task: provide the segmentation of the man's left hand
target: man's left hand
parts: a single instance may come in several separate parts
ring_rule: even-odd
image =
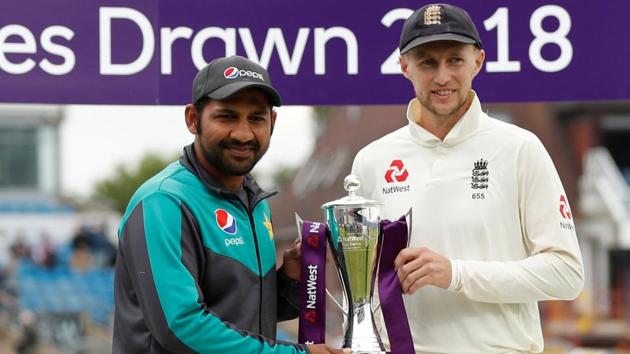
[[[300,281],[301,265],[301,243],[297,242],[294,246],[284,251],[283,256],[283,268],[285,275],[289,278],[293,280]]]
[[[451,263],[449,259],[425,247],[417,248],[405,248],[399,253],[394,262],[404,294],[413,294],[418,289],[426,285],[433,285],[445,289],[450,286],[452,274]]]

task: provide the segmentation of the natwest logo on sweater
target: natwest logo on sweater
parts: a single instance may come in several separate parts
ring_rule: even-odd
[[[388,169],[385,174],[385,180],[388,182],[386,183],[403,182],[406,180],[409,175],[408,171],[401,160],[397,159],[392,161]]]
[[[396,182],[403,182],[407,180],[409,173],[402,160],[397,159],[392,161],[384,176],[386,181],[388,185],[387,185],[382,188],[382,194],[385,195],[394,193],[409,192],[411,189],[410,185],[408,184],[403,185]]]
[[[560,214],[564,220],[560,220],[560,228],[567,230],[574,231],[574,226],[572,220],[572,213],[569,206],[567,199],[564,195],[560,195],[559,204],[559,210]]]
[[[572,218],[572,214],[569,205],[565,196],[560,194],[559,211],[561,215],[564,219],[571,220]]]

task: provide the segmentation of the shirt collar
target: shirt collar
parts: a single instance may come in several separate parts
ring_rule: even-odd
[[[476,93],[473,90],[474,98],[469,108],[453,127],[442,141],[437,137],[422,127],[414,121],[412,105],[421,105],[416,97],[409,102],[406,114],[408,121],[409,133],[414,140],[423,145],[430,146],[434,146],[440,144],[454,145],[459,143],[469,137],[478,129],[482,115],[481,105]]]

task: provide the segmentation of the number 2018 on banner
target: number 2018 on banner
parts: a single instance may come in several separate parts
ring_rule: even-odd
[[[565,9],[556,5],[545,5],[536,9],[532,14],[529,21],[530,32],[535,36],[529,46],[529,58],[533,66],[537,69],[544,72],[558,72],[569,66],[573,57],[573,47],[567,36],[571,28],[571,17]],[[521,61],[511,60],[509,50],[509,12],[507,7],[499,7],[492,15],[483,22],[485,30],[492,31],[496,29],[497,43],[496,60],[492,61],[486,52],[486,72],[521,72]],[[380,22],[387,27],[391,26],[394,22],[408,18],[414,11],[409,9],[400,8],[389,11]],[[399,53],[396,49],[381,65],[381,74],[397,74],[401,72],[398,62]],[[545,59],[542,55],[542,47],[549,44],[559,46],[560,52],[558,57],[552,60]],[[549,32],[544,29],[542,23],[548,17],[554,17],[559,24],[555,30]]]

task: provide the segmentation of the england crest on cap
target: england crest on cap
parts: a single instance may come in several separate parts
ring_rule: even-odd
[[[441,24],[441,7],[438,5],[432,5],[427,8],[424,13],[424,24],[427,25],[434,25]]]

